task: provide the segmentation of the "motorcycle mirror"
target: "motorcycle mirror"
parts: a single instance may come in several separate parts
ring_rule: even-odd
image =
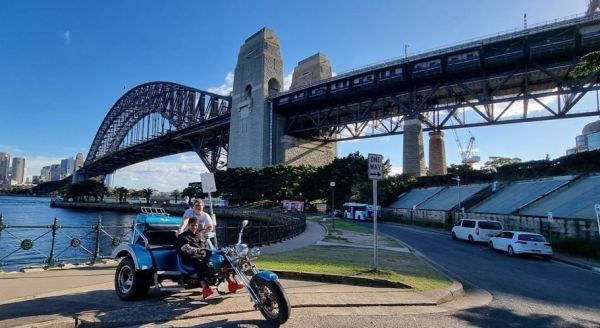
[[[242,228],[246,227],[248,223],[248,220],[243,220],[242,224]]]

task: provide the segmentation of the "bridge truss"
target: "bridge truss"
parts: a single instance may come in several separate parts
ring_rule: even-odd
[[[138,162],[187,151],[195,151],[210,171],[224,167],[228,145],[230,105],[231,101],[230,97],[215,94],[170,82],[151,82],[133,88],[120,98],[112,107],[102,122],[93,141],[81,172],[87,175],[102,175]]]
[[[569,118],[600,115],[600,110],[596,101],[591,105],[575,107],[586,94],[600,89],[597,73],[572,82],[566,79],[566,74],[573,65],[552,68],[546,68],[539,66],[517,70],[505,74],[468,81],[449,79],[431,86],[387,95],[340,103],[312,110],[302,111],[288,115],[287,133],[309,139],[328,142],[402,134],[404,120],[410,118],[419,118],[423,123],[425,131],[436,131],[440,130]]]

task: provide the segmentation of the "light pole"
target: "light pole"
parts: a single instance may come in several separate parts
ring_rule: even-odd
[[[333,230],[335,230],[335,216],[334,199],[334,188],[336,184],[332,181],[331,183],[330,181],[330,185],[332,192],[332,210],[331,210],[332,226]]]
[[[451,179],[457,181],[457,185],[458,203],[458,209],[462,214],[461,205],[460,188],[460,183],[461,179],[460,179],[459,175],[456,176]]]

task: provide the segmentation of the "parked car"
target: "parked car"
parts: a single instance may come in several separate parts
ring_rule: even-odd
[[[504,251],[513,256],[519,254],[530,254],[542,256],[544,259],[549,260],[552,258],[553,252],[551,245],[542,235],[536,233],[515,231],[504,231],[498,236],[490,238],[489,242],[489,246],[491,249]]]
[[[482,220],[476,219],[462,219],[453,227],[451,232],[453,240],[460,239],[467,240],[470,242],[488,242],[490,238],[499,234],[502,232],[503,228],[501,223],[497,221]]]

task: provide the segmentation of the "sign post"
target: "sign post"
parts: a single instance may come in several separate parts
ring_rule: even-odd
[[[217,227],[216,217],[213,211],[213,205],[211,192],[217,192],[214,174],[209,172],[210,173],[203,173],[200,175],[202,188],[203,193],[208,193],[209,198],[210,214],[211,218],[213,222],[215,235],[215,246],[218,247],[218,244],[216,234]]]
[[[378,266],[377,259],[377,220],[378,216],[377,205],[377,181],[382,179],[383,175],[383,156],[379,154],[368,154],[368,173],[369,179],[373,180],[373,218],[374,240],[374,268],[376,271]]]
[[[595,210],[597,218],[597,221],[599,234],[600,237],[600,204],[595,204]]]

